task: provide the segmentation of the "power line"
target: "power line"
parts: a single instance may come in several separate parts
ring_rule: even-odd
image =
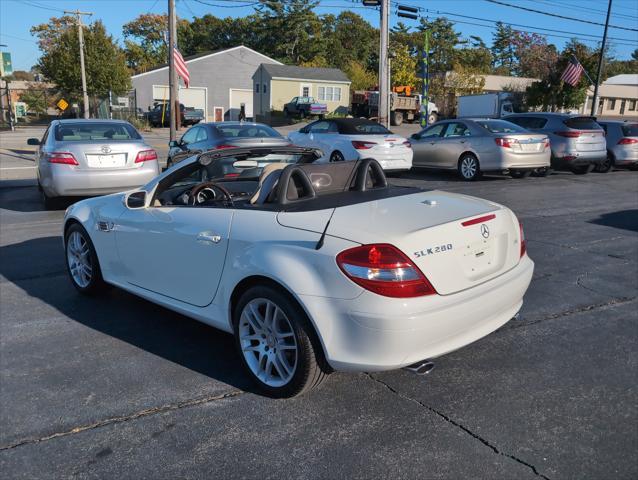
[[[598,13],[604,15],[607,13],[603,10],[594,9],[589,7],[585,7],[564,3],[558,1],[536,0],[527,0],[528,2],[533,3],[540,3],[559,8],[566,9],[574,9],[589,13],[590,12]],[[613,14],[612,12],[611,16],[619,19],[623,18],[631,18],[638,19],[638,16],[631,15],[627,14]]]
[[[529,8],[517,5],[514,5],[499,1],[500,0],[484,0],[487,2],[491,3],[505,6],[543,15],[584,23],[600,26],[605,26],[604,23],[597,22],[571,17],[569,17],[557,14]],[[631,28],[619,26],[609,25],[609,28],[613,28],[622,30],[638,32],[638,29]]]

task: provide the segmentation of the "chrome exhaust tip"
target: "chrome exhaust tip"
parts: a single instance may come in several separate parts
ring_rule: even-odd
[[[435,365],[432,361],[427,360],[423,360],[410,365],[405,367],[402,369],[414,374],[419,375],[426,375],[430,373],[434,369]]]

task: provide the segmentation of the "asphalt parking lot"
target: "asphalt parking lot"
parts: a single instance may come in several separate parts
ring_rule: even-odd
[[[41,130],[0,133],[0,466],[4,478],[264,478],[581,479],[638,479],[638,172],[622,171],[578,176],[567,173],[521,180],[492,176],[469,185],[448,174],[418,171],[391,178],[393,183],[464,193],[500,202],[512,208],[524,223],[529,253],[537,267],[520,316],[485,339],[438,359],[433,373],[421,378],[404,371],[364,374],[333,374],[319,389],[293,400],[274,400],[257,395],[241,370],[230,336],[116,289],[97,299],[79,297],[66,276],[60,233],[63,211],[43,211],[35,185],[33,163],[25,138],[41,135]],[[146,137],[165,156],[166,131],[154,131]]]

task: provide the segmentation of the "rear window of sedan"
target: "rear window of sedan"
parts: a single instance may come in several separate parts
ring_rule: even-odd
[[[358,135],[384,135],[392,133],[382,125],[374,122],[368,121],[361,120],[344,123],[338,123],[339,133],[343,134]]]
[[[276,130],[264,125],[236,125],[230,126],[216,126],[217,130],[221,133],[221,135],[227,138],[280,138],[281,136]]]
[[[524,133],[527,131],[525,129],[511,122],[502,120],[479,120],[474,122],[480,126],[492,133]]]
[[[65,123],[57,126],[54,134],[56,141],[63,141],[67,142],[72,141],[82,142],[89,141],[100,141],[102,142],[114,140],[138,140],[142,138],[137,131],[132,125],[125,123],[96,123],[92,122],[88,123],[80,122],[75,123]]]
[[[628,124],[626,125],[622,125],[622,127],[623,135],[629,137],[638,137],[638,124]]]

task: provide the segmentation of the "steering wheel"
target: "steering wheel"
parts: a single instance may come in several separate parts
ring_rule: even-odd
[[[231,192],[224,187],[214,182],[204,182],[194,187],[189,193],[188,204],[191,205],[197,205],[201,203],[198,199],[199,194],[206,189],[208,189],[212,191],[214,195],[213,199],[217,199],[216,191],[221,193],[225,204],[232,206],[234,205]]]

